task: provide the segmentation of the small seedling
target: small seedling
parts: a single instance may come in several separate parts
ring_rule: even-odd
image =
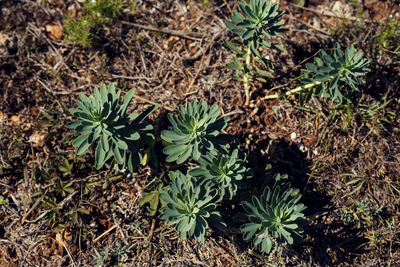
[[[172,181],[170,187],[161,191],[160,199],[166,203],[166,205],[161,211],[162,214],[161,219],[167,220],[167,224],[171,225],[175,225],[181,239],[195,237],[198,241],[203,242],[205,239],[205,234],[208,227],[209,223],[220,227],[225,225],[222,221],[220,214],[217,210],[217,204],[222,198],[218,194],[218,190],[195,184],[194,179],[190,175],[186,176],[177,170],[176,172],[170,172],[169,175]]]
[[[98,141],[95,151],[95,162],[97,170],[102,168],[106,161],[113,156],[122,170],[127,165],[129,170],[133,171],[137,165],[142,161],[142,156],[139,150],[140,146],[139,141],[153,140],[154,138],[152,134],[146,132],[153,129],[152,125],[147,124],[143,122],[158,106],[153,106],[149,108],[140,115],[136,113],[128,114],[126,113],[128,106],[134,95],[135,91],[133,88],[126,94],[121,107],[118,103],[121,91],[116,92],[114,84],[110,84],[108,88],[103,84],[100,89],[94,88],[94,96],[88,97],[80,93],[81,101],[77,101],[78,109],[70,109],[71,113],[79,119],[70,123],[66,127],[84,133],[74,140],[73,144],[77,149],[78,156],[85,153],[92,143]]]
[[[241,73],[241,76],[234,76],[234,78],[243,82],[246,99],[246,105],[249,105],[251,94],[251,82],[257,80],[263,82],[267,82],[263,77],[271,77],[273,75],[269,72],[258,68],[253,62],[254,60],[261,63],[266,67],[272,67],[271,61],[263,57],[259,51],[260,47],[270,49],[283,50],[283,47],[269,43],[263,38],[280,37],[279,33],[285,31],[281,27],[284,23],[279,21],[285,12],[278,12],[279,5],[279,1],[272,2],[271,0],[250,0],[250,4],[245,1],[239,2],[239,6],[241,13],[234,11],[231,17],[232,22],[225,22],[226,26],[234,33],[241,38],[240,40],[226,41],[226,45],[236,54],[233,58],[233,63],[227,65],[228,67]],[[254,71],[262,77],[257,77],[253,75]]]
[[[378,214],[382,211],[382,207],[378,207],[372,206],[369,202],[361,201],[356,201],[348,208],[346,208],[342,211],[337,214],[339,218],[343,221],[347,223],[355,223],[357,226],[357,228],[360,228],[361,226],[370,225]]]
[[[220,133],[227,125],[229,118],[225,117],[220,117],[220,112],[217,105],[209,107],[205,101],[199,103],[193,102],[188,103],[186,109],[181,105],[179,108],[178,116],[169,113],[168,117],[173,127],[172,130],[165,130],[161,132],[161,137],[164,141],[170,143],[165,147],[164,152],[167,156],[166,162],[171,162],[175,161],[179,164],[183,163],[191,157],[193,160],[197,160],[208,152],[215,153],[223,148],[222,146],[226,145],[230,138],[228,135],[220,135]]]
[[[96,23],[94,19],[89,17],[84,17],[78,20],[73,18],[68,14],[65,18],[64,29],[65,35],[65,39],[72,42],[76,43],[80,45],[84,48],[89,47],[93,41],[93,37],[91,32],[93,27]]]
[[[62,216],[61,211],[63,208],[63,206],[58,204],[56,198],[51,196],[45,195],[42,202],[41,201],[41,206],[47,209],[47,211],[45,214],[45,216],[51,228],[58,229],[62,229],[63,225],[61,223]]]

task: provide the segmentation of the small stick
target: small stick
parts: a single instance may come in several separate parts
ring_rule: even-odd
[[[21,224],[23,224],[24,223],[26,219],[29,215],[40,203],[43,199],[47,192],[47,189],[46,191],[34,204],[28,212],[23,215]]]
[[[232,10],[227,2],[227,0],[223,0],[228,9],[231,14],[232,15],[233,15],[233,11]]]
[[[187,32],[182,32],[174,30],[164,29],[151,26],[143,25],[126,21],[124,21],[120,20],[121,23],[143,29],[153,31],[160,32],[185,38],[188,39],[196,41],[198,41],[202,40],[205,36],[202,34],[194,32],[190,32],[186,33]]]
[[[113,78],[117,78],[129,80],[144,80],[148,81],[155,80],[155,78],[142,77],[138,76],[129,76],[113,74],[112,75]]]
[[[156,219],[155,220],[153,217],[151,226],[150,231],[148,237],[148,242],[151,242],[152,239],[154,234]]]
[[[110,232],[116,228],[117,228],[118,225],[116,223],[115,225],[111,227],[99,236],[93,240],[93,244],[94,243],[96,242],[104,236],[108,234]]]
[[[59,240],[60,241],[67,252],[67,253],[70,258],[72,262],[72,265],[76,267],[77,266],[73,259],[73,258],[68,248],[63,240],[63,239],[62,235]]]
[[[223,115],[222,116],[222,117],[226,117],[237,114],[240,114],[245,113],[241,110],[238,109],[227,113]]]

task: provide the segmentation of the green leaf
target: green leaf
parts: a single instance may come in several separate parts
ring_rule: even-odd
[[[187,147],[183,153],[178,156],[177,161],[176,159],[177,164],[181,164],[187,160],[191,155],[193,150],[193,148],[194,147],[190,146],[188,147]]]
[[[67,124],[66,127],[71,129],[75,129],[79,126],[81,125],[81,121],[77,120],[78,121],[74,121]]]
[[[242,52],[234,45],[235,44],[229,41],[225,41],[225,45],[233,51],[237,53],[238,53]]]
[[[158,105],[154,105],[148,108],[142,113],[137,117],[135,121],[140,122],[144,120],[146,118],[157,109],[158,109],[159,106]]]
[[[150,191],[144,192],[143,197],[138,201],[139,206],[143,207],[144,205],[148,205],[147,207],[148,215],[151,216],[155,216],[157,212],[159,206],[160,200],[160,191],[162,190],[163,186],[162,182],[160,179],[156,179],[155,181],[148,185]]]
[[[77,155],[81,155],[81,154],[85,153],[90,146],[91,145],[88,141],[88,138],[86,138],[79,146],[77,149]]]
[[[123,140],[122,139],[113,137],[114,138],[112,138],[115,145],[122,150],[127,150],[128,148],[128,147],[127,143]]]
[[[121,108],[121,114],[125,114],[127,108],[133,97],[135,93],[135,89],[131,89],[125,96],[123,104]]]
[[[183,144],[178,144],[180,145],[171,145],[164,148],[163,152],[168,155],[182,154],[187,148],[187,145]]]
[[[124,161],[125,151],[121,151],[121,149],[119,149],[116,145],[113,150],[113,153],[116,160],[119,165],[124,165]]]
[[[74,140],[73,142],[73,146],[77,148],[81,146],[86,140],[86,143],[88,138],[89,138],[90,133],[86,133],[86,134],[81,135]]]
[[[100,169],[104,165],[106,157],[106,151],[103,150],[103,147],[101,142],[97,145],[95,153],[96,169]]]
[[[161,138],[165,141],[171,143],[172,143],[177,140],[179,140],[183,137],[172,131],[167,130],[163,130],[161,133]]]

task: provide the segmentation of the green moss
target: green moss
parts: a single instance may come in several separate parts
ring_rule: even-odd
[[[86,12],[88,15],[92,15],[109,18],[114,18],[118,17],[123,7],[124,1],[122,0],[97,0],[95,1],[86,1],[84,4],[84,8]]]
[[[84,48],[90,46],[95,38],[95,32],[97,27],[102,27],[110,23],[112,19],[117,18],[120,14],[122,10],[124,4],[124,0],[98,0],[94,2],[90,1],[86,1],[83,5],[84,9],[81,16],[75,19],[68,15],[65,18],[64,29],[65,35],[65,39],[72,42],[76,43],[80,45]]]
[[[65,35],[65,39],[69,41],[74,42],[80,45],[84,48],[85,48],[91,45],[92,41],[91,33],[91,29],[93,26],[92,22],[85,18],[78,20],[73,19],[69,14],[66,18],[66,21],[64,27]]]

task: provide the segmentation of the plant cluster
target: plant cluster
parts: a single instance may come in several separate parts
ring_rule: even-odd
[[[180,105],[178,115],[168,114],[172,127],[161,132],[161,138],[165,145],[166,163],[175,161],[179,164],[192,161],[197,167],[189,169],[186,175],[178,170],[169,172],[170,184],[164,187],[162,179],[155,179],[149,186],[150,191],[146,191],[139,205],[149,204],[148,209],[150,216],[155,216],[161,203],[161,217],[167,224],[175,226],[181,238],[195,238],[201,242],[205,240],[207,229],[211,226],[221,229],[228,229],[220,212],[226,204],[234,200],[240,191],[246,191],[251,180],[253,173],[247,166],[247,156],[237,147],[231,147],[230,142],[233,138],[220,132],[226,127],[229,118],[220,116],[219,108],[215,105],[210,107],[204,102],[190,102],[185,107]],[[113,83],[107,87],[103,85],[100,89],[94,88],[94,96],[87,97],[82,94],[76,103],[79,108],[69,110],[79,119],[68,124],[68,127],[84,133],[73,141],[79,155],[87,151],[91,144],[98,142],[95,151],[95,164],[98,169],[104,166],[105,162],[112,157],[121,168],[127,166],[131,172],[141,160],[140,142],[147,143],[154,142],[154,136],[147,132],[153,128],[142,121],[157,107],[151,107],[141,114],[127,114],[127,109],[135,90],[128,91],[121,106],[118,104],[121,92],[116,92]],[[261,251],[270,252],[271,241],[254,234],[259,230],[262,235],[270,234],[280,242],[293,243],[293,239],[298,237],[303,230],[299,225],[304,206],[297,204],[301,196],[286,183],[278,185],[267,186],[260,197],[254,196],[251,203],[244,200],[243,205],[247,221],[241,228],[246,240],[254,239],[253,244],[257,247],[262,242]],[[60,181],[57,186],[64,196],[70,192],[70,184]],[[52,215],[59,213],[57,201],[50,198],[47,203],[52,204],[55,210]],[[249,227],[254,231],[249,233]]]
[[[230,18],[232,22],[225,22],[228,29],[238,36],[239,40],[226,41],[226,45],[236,54],[233,58],[233,63],[227,65],[228,67],[241,73],[241,76],[234,76],[234,78],[243,82],[246,99],[246,105],[249,105],[251,94],[251,82],[257,80],[263,82],[267,81],[263,77],[271,77],[271,73],[265,70],[258,68],[253,62],[254,60],[260,63],[265,67],[272,67],[271,62],[260,54],[259,48],[283,50],[281,46],[272,44],[266,41],[265,38],[280,37],[279,33],[285,31],[281,27],[284,23],[279,21],[285,12],[278,12],[279,5],[279,1],[251,0],[250,3],[243,1],[239,2],[239,6],[241,13],[235,10]],[[258,77],[253,74],[255,72],[261,76]]]
[[[245,1],[239,2],[239,11],[234,10],[230,21],[225,21],[226,27],[240,38],[225,42],[228,48],[234,51],[233,62],[226,65],[230,68],[239,72],[240,76],[233,76],[234,79],[242,81],[246,99],[246,105],[249,105],[251,101],[251,82],[255,81],[266,82],[263,77],[273,76],[270,72],[259,68],[255,62],[261,63],[264,67],[273,67],[270,61],[261,55],[260,50],[267,49],[283,50],[283,47],[269,43],[266,39],[270,39],[273,37],[280,37],[280,33],[286,30],[281,27],[284,23],[280,21],[284,13],[283,11],[279,12],[279,1],[263,0],[255,0]],[[361,51],[355,51],[354,46],[352,44],[343,51],[337,42],[331,54],[321,50],[320,56],[316,56],[313,63],[308,63],[303,71],[300,86],[285,93],[285,95],[300,93],[300,106],[302,106],[315,96],[331,99],[334,104],[346,104],[351,103],[350,99],[354,96],[354,92],[360,92],[364,77],[369,71],[368,67],[369,61],[364,59]],[[273,99],[283,96],[279,93],[272,95],[266,96],[262,99]]]
[[[224,212],[228,209],[238,213],[238,226],[245,240],[251,242],[254,247],[260,251],[270,253],[275,243],[285,243],[292,244],[296,241],[301,241],[301,234],[305,225],[304,214],[305,206],[300,203],[301,195],[298,190],[291,187],[286,176],[272,173],[270,165],[266,168],[265,183],[260,187],[251,189],[253,172],[248,166],[246,154],[237,147],[232,145],[232,136],[222,133],[228,124],[229,118],[221,115],[218,105],[209,106],[205,101],[197,102],[190,102],[185,106],[180,105],[177,114],[169,113],[170,128],[162,131],[159,140],[150,133],[153,127],[143,121],[158,107],[151,107],[141,114],[127,114],[128,106],[134,95],[134,90],[127,92],[121,106],[119,102],[121,91],[116,92],[114,84],[94,89],[94,96],[87,97],[82,94],[76,103],[78,108],[69,111],[79,119],[66,126],[82,133],[73,143],[79,156],[84,153],[95,143],[94,156],[96,168],[100,170],[112,157],[121,170],[126,167],[132,172],[138,164],[143,161],[142,144],[146,144],[153,148],[157,140],[163,141],[166,169],[170,169],[168,186],[162,177],[155,179],[149,186],[139,204],[146,205],[150,216],[155,216],[159,212],[168,225],[173,225],[179,233],[180,238],[195,238],[201,242],[205,240],[207,229],[211,226],[230,231],[224,219]],[[267,68],[272,67],[272,63],[261,55],[262,49],[273,49],[282,50],[282,47],[269,43],[266,39],[277,37],[283,32],[281,19],[284,12],[278,12],[279,1],[252,0],[239,2],[240,12],[234,11],[231,17],[232,22],[226,22],[226,26],[240,38],[225,43],[234,52],[233,63],[227,66],[240,72],[241,76],[235,78],[243,82],[246,95],[246,104],[250,104],[251,82],[257,80],[265,83],[265,78],[255,76],[254,72],[264,77],[272,74],[256,66],[256,61]],[[329,98],[335,103],[344,103],[355,92],[360,90],[369,62],[362,58],[362,52],[356,52],[352,44],[342,52],[340,45],[336,44],[332,53],[322,52],[314,59],[314,63],[308,63],[300,87],[289,92],[301,92],[301,104],[308,101],[313,95]],[[118,15],[118,9],[111,9],[119,4],[109,0],[104,0],[93,3],[86,2],[87,15],[94,14],[101,22],[102,16],[113,18]],[[70,194],[70,184],[59,181],[57,187],[63,196]],[[56,199],[47,199],[48,205],[54,205],[55,215],[59,211]],[[182,173],[182,169],[187,170],[186,174]],[[65,171],[70,170],[66,164]]]
[[[400,29],[400,22],[398,18],[388,18],[383,28],[378,36],[375,40],[379,47],[383,48],[382,49],[395,55],[398,55],[398,53],[400,49],[400,37],[399,33]]]
[[[170,172],[171,184],[169,188],[163,190],[160,196],[161,200],[165,202],[165,206],[161,210],[161,218],[167,220],[168,224],[176,226],[181,238],[194,237],[200,241],[204,241],[207,227],[211,224],[219,228],[227,226],[219,212],[222,205],[222,200],[232,201],[240,189],[240,184],[243,180],[247,184],[253,175],[252,170],[248,168],[245,154],[237,148],[231,149],[229,145],[218,151],[205,149],[198,149],[199,155],[190,159],[196,160],[199,166],[189,170],[186,176],[180,172]],[[267,237],[271,235],[280,243],[285,242],[292,244],[294,239],[300,241],[300,235],[303,231],[304,220],[302,211],[305,209],[304,205],[298,203],[301,197],[297,190],[291,188],[286,181],[287,176],[280,176],[279,174],[273,177],[274,182],[264,186],[264,193],[259,197],[253,196],[252,203],[246,201],[242,203],[245,212],[242,216],[244,220],[241,229],[246,240],[253,241],[254,246],[265,252],[270,252],[273,241]],[[195,137],[202,136],[208,136],[208,127],[204,127],[204,122],[210,120],[207,111],[208,107],[204,101],[199,104],[192,102],[187,105],[186,109],[181,105],[179,111],[181,119],[177,120],[177,116],[169,115],[170,120],[173,127],[171,131],[166,131],[160,136],[167,142],[177,141],[186,144],[184,148],[188,149],[188,144],[194,144]],[[163,152],[168,155],[167,161],[174,161],[178,156],[168,159],[173,155],[168,148],[175,145],[167,145]],[[226,127],[226,122],[223,127],[213,128],[213,139],[218,137],[219,131]],[[217,111],[210,121],[216,122],[221,119],[216,117]],[[215,105],[211,109],[218,110]],[[205,148],[215,148],[209,145]],[[185,161],[190,158],[186,155]],[[183,159],[179,163],[184,163]],[[178,133],[175,137],[174,133]]]

